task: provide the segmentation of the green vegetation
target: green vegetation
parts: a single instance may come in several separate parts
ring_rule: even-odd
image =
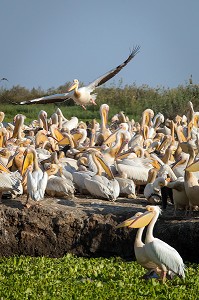
[[[23,257],[0,258],[0,278],[1,282],[0,289],[0,300],[13,299],[39,299],[43,300],[48,299],[52,300],[67,299],[85,299],[120,300],[159,299],[170,299],[174,300],[185,299],[198,299],[199,285],[198,273],[199,269],[198,265],[194,264],[187,266],[186,277],[184,281],[176,276],[173,280],[163,284],[153,278],[147,282],[139,278],[146,272],[143,268],[135,262],[126,262],[119,258],[112,258],[108,259],[102,258],[78,258],[69,253],[63,258]]]
[[[28,121],[33,119],[33,115],[36,119],[38,113],[41,109],[45,109],[49,115],[53,113],[57,106],[61,108],[65,117],[69,118],[73,116],[77,116],[82,120],[90,120],[94,118],[99,119],[99,106],[103,103],[107,103],[110,107],[110,117],[122,110],[130,118],[132,118],[136,121],[140,121],[141,116],[144,109],[149,108],[154,110],[155,114],[159,112],[163,113],[166,118],[174,118],[177,114],[182,115],[186,112],[188,101],[192,101],[195,110],[199,111],[199,85],[188,84],[184,86],[179,86],[176,88],[170,89],[162,87],[152,88],[145,85],[138,87],[134,84],[122,87],[122,81],[118,86],[113,85],[110,87],[97,88],[97,106],[88,106],[86,112],[80,107],[74,104],[73,100],[69,100],[61,104],[41,105],[9,105],[4,103],[24,101],[48,95],[53,94],[66,92],[69,85],[68,83],[55,89],[53,88],[44,91],[40,88],[36,89],[34,88],[30,91],[24,87],[16,86],[13,87],[9,90],[2,87],[0,89],[0,110],[4,111],[6,115],[6,121],[10,122],[15,114],[22,113],[26,115]]]

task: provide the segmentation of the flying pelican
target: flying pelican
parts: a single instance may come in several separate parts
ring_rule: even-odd
[[[40,168],[38,163],[37,154],[35,150],[35,149],[28,147],[24,154],[24,158],[22,170],[22,175],[24,175],[26,170],[27,170],[27,198],[25,206],[26,205],[29,209],[30,205],[28,203],[30,196],[33,201],[38,201],[43,200],[46,187],[47,186],[48,176],[47,172],[43,172]]]
[[[122,63],[115,68],[109,71],[92,82],[88,85],[84,87],[79,87],[79,81],[78,79],[74,79],[73,83],[70,88],[69,88],[67,93],[60,94],[56,94],[39,98],[27,101],[23,101],[18,103],[22,105],[25,104],[36,104],[34,103],[43,104],[67,101],[69,99],[73,99],[76,104],[80,105],[85,109],[86,109],[85,105],[87,105],[91,103],[95,105],[96,105],[95,100],[97,95],[95,94],[91,94],[95,89],[103,84],[112,78],[117,74],[133,59],[135,55],[139,52],[140,48],[139,46],[136,46],[131,52],[127,59]]]

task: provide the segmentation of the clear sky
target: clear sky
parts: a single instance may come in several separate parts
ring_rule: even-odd
[[[77,0],[0,0],[0,25],[1,30],[0,57],[0,78],[4,77],[8,78],[9,84],[1,80],[1,85],[6,85],[7,89],[17,84],[29,89],[40,87],[45,90],[57,87],[76,78],[85,84],[89,83],[124,61],[128,56],[133,46],[140,45],[141,49],[134,59],[117,75],[109,83],[117,84],[121,78],[124,85],[134,83],[138,86],[146,84],[152,87],[162,86],[171,88],[186,84],[192,73],[193,83],[199,84],[199,0],[193,0]]]

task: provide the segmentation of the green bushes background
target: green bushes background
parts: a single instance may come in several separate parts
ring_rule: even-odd
[[[163,113],[166,119],[167,118],[173,119],[177,114],[180,115],[186,114],[187,106],[188,101],[192,101],[195,112],[199,110],[199,85],[188,84],[179,86],[175,88],[168,88],[162,87],[152,88],[146,85],[136,86],[136,84],[128,85],[122,87],[122,81],[117,86],[113,84],[107,88],[106,86],[96,89],[97,95],[97,106],[89,105],[86,112],[80,107],[74,104],[73,100],[69,100],[65,102],[61,103],[42,105],[14,105],[13,102],[15,103],[57,93],[65,93],[69,87],[70,83],[60,86],[57,88],[51,88],[45,91],[40,88],[34,88],[30,90],[24,87],[18,85],[8,89],[0,86],[0,110],[5,112],[6,117],[6,121],[10,122],[17,113],[21,113],[27,116],[27,121],[37,117],[38,112],[42,109],[46,110],[49,116],[55,111],[57,107],[60,107],[65,117],[69,118],[75,115],[82,120],[90,120],[94,118],[99,119],[99,108],[101,104],[106,103],[110,106],[110,118],[116,113],[123,111],[131,120],[132,118],[136,121],[140,121],[143,110],[147,108],[151,108],[155,114],[159,112]]]

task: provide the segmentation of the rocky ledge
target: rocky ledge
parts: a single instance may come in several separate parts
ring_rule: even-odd
[[[29,208],[24,207],[25,197],[16,200],[3,199],[0,205],[0,256],[26,255],[35,256],[61,257],[69,252],[78,256],[93,257],[103,257],[118,256],[128,259],[135,259],[133,247],[136,229],[122,228],[116,230],[116,225],[120,222],[132,216],[138,211],[143,211],[148,202],[143,198],[132,199],[120,198],[115,202],[111,202],[78,196],[74,199],[68,200],[64,199],[46,198],[41,203],[41,205],[33,205]],[[160,238],[175,248],[181,255],[185,262],[199,262],[198,250],[199,240],[199,214],[197,211],[195,216],[191,218],[184,218],[184,212],[178,212],[177,217],[173,217],[173,206],[168,206],[167,210],[163,211],[156,224],[154,234],[156,237]]]

